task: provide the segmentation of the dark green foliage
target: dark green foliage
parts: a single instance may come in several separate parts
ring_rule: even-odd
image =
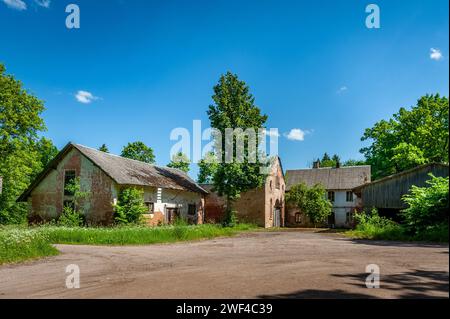
[[[122,151],[121,156],[124,157],[144,162],[151,164],[155,163],[155,157],[153,151],[154,150],[143,143],[143,142],[138,141],[136,142],[129,143],[124,147]]]
[[[198,183],[206,184],[210,184],[213,182],[213,178],[216,173],[217,169],[218,169],[219,163],[216,156],[215,156],[213,152],[208,152],[205,156],[198,164],[199,168],[198,179]]]
[[[99,148],[98,150],[106,153],[109,153],[109,150],[106,144],[102,144]]]

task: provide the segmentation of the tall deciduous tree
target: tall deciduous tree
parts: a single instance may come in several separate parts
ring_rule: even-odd
[[[188,173],[190,169],[190,162],[188,156],[181,152],[179,152],[173,156],[171,161],[167,166],[167,167],[174,168],[184,171],[186,173]]]
[[[239,128],[243,130],[252,129],[258,134],[258,129],[263,128],[267,118],[254,103],[254,98],[245,82],[238,79],[237,75],[228,72],[221,76],[218,83],[214,88],[214,94],[212,97],[214,104],[210,105],[207,113],[211,122],[211,127],[221,132],[223,137],[221,143],[222,150],[226,150],[226,129],[235,129]],[[213,179],[214,188],[220,196],[225,196],[227,200],[227,208],[229,220],[230,220],[232,209],[232,203],[239,197],[242,192],[261,186],[265,179],[265,175],[261,174],[261,169],[265,164],[260,162],[257,155],[255,163],[249,160],[249,156],[252,155],[247,143],[244,144],[243,160],[237,160],[237,155],[235,151],[237,138],[233,138],[233,142],[228,140],[229,144],[233,143],[233,154],[226,154],[226,151],[221,152],[217,169],[214,174]]]
[[[425,95],[418,100],[417,104],[409,110],[402,108],[391,119],[378,122],[371,128],[366,129],[361,141],[372,141],[371,145],[361,149],[372,169],[373,179],[379,178],[406,170],[421,164],[433,162],[440,162],[449,163],[449,105],[448,98],[437,95]]]
[[[121,156],[124,157],[144,162],[151,164],[155,163],[155,157],[153,151],[154,150],[143,143],[143,142],[138,141],[136,142],[129,143],[124,147],[122,151]]]
[[[15,223],[24,221],[26,214],[26,207],[15,202],[17,198],[29,184],[33,176],[42,168],[43,162],[48,161],[47,156],[43,156],[39,152],[39,147],[47,143],[43,139],[41,144],[38,139],[38,132],[46,129],[40,114],[44,111],[44,105],[42,101],[24,89],[21,82],[17,80],[11,75],[5,74],[5,69],[4,65],[0,64],[0,174],[3,178],[3,190],[0,196],[0,223]]]

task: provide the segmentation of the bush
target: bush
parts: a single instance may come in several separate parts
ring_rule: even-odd
[[[412,186],[410,193],[404,196],[403,199],[409,206],[407,209],[403,210],[402,215],[404,219],[406,228],[411,234],[416,235],[429,231],[433,231],[433,228],[442,229],[442,225],[448,225],[449,217],[448,213],[449,209],[449,178],[436,177],[430,174],[431,179],[427,181],[428,187],[422,187]]]
[[[142,222],[142,214],[147,213],[147,208],[143,200],[143,191],[136,188],[125,188],[120,192],[117,205],[115,207],[115,221],[119,224],[137,224]]]
[[[71,207],[69,206],[65,206],[63,210],[63,212],[60,216],[58,220],[57,225],[61,226],[72,227],[77,227],[81,226],[85,223],[84,216],[82,215],[77,211]]]
[[[222,225],[225,227],[235,227],[238,223],[238,222],[237,212],[234,210],[229,209],[231,210],[227,210],[226,213],[224,220],[222,221]]]
[[[375,208],[369,213],[360,213],[355,215],[355,219],[357,223],[356,229],[354,231],[350,231],[349,234],[354,237],[370,239],[399,240],[405,239],[405,234],[404,230],[402,226],[389,219],[380,216]]]

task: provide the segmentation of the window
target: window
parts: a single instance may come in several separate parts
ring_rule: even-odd
[[[270,189],[272,192],[272,179],[270,182]]]
[[[154,214],[154,203],[152,202],[147,202],[145,203],[148,209],[147,213],[150,214]]]
[[[196,215],[196,205],[194,204],[189,204],[188,207],[188,215],[192,216]]]
[[[346,201],[349,202],[353,202],[353,192],[351,191],[347,191],[346,194]]]
[[[300,213],[296,213],[295,216],[295,222],[299,224],[302,223],[302,214]]]
[[[64,185],[64,195],[67,196],[73,196],[74,194],[73,190],[67,190],[68,186],[74,183],[76,177],[76,173],[75,170],[67,170],[66,172],[65,170]]]
[[[280,178],[281,177],[277,176],[275,182],[275,187],[276,189],[280,189]]]
[[[332,202],[336,201],[335,200],[335,192],[331,191],[329,191],[328,194],[328,200]]]
[[[353,222],[353,213],[351,211],[347,211],[349,212],[346,212],[346,224],[352,224]]]

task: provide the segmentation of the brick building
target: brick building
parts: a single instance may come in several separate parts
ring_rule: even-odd
[[[81,191],[90,193],[80,208],[88,223],[105,225],[113,223],[114,205],[117,201],[120,190],[126,187],[135,187],[144,190],[144,200],[148,208],[148,212],[145,216],[150,224],[171,223],[176,216],[184,217],[193,223],[203,223],[204,217],[204,197],[208,192],[202,188],[185,173],[177,169],[156,166],[106,153],[77,144],[68,143],[20,197],[17,201],[29,203],[29,222],[45,221],[57,218],[62,212],[64,205],[71,205],[74,196],[66,190],[67,184],[76,178],[80,180]]]
[[[241,194],[240,198],[235,202],[233,208],[237,213],[238,220],[242,222],[248,222],[255,223],[259,226],[267,228],[274,227],[282,227],[285,223],[285,181],[281,161],[277,156],[270,167],[270,171],[263,186],[259,188],[251,190]],[[225,216],[226,206],[226,200],[213,191],[213,185],[202,184],[201,187],[210,192],[205,198],[205,222],[221,222]]]

